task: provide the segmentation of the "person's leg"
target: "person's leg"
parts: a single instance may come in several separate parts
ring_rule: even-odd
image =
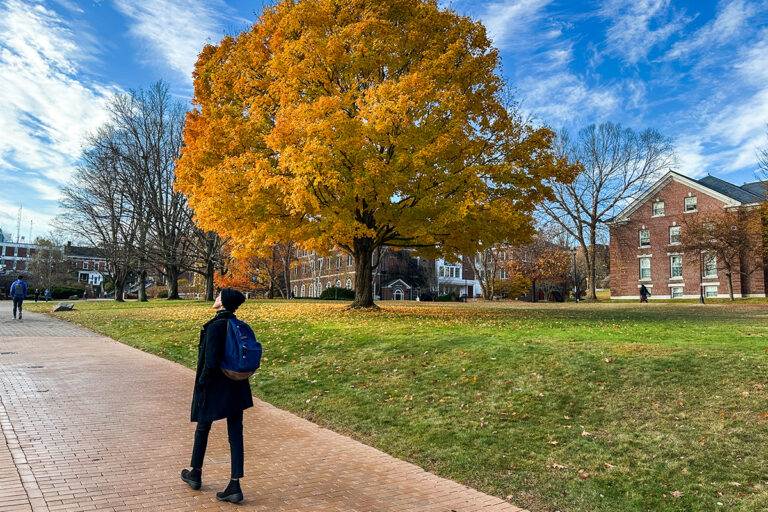
[[[242,423],[243,415],[241,411],[227,418],[228,435],[231,454],[231,479],[226,489],[222,492],[217,493],[217,499],[221,501],[226,501],[234,503],[238,503],[243,500],[243,494],[240,486],[239,479],[243,476],[244,468],[243,429]]]
[[[205,453],[206,452],[208,439],[212,423],[210,422],[198,422],[197,425],[194,436],[194,445],[190,464],[193,469],[201,470],[203,465]]]
[[[241,410],[240,412],[227,418],[228,437],[230,446],[231,456],[231,479],[237,479],[243,477],[244,469],[244,453],[243,430],[243,414]]]
[[[19,298],[18,311],[18,318],[21,319],[22,319],[22,310],[23,298]]]
[[[17,315],[17,309],[18,305],[17,298],[15,297],[12,298],[13,306],[13,318],[15,319]]]

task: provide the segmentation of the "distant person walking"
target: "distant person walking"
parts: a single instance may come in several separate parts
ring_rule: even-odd
[[[27,294],[27,284],[23,280],[23,276],[20,275],[16,281],[11,286],[10,291],[13,301],[13,318],[17,318],[17,308],[18,310],[18,319],[22,320],[22,303]]]
[[[218,295],[213,305],[216,312],[215,317],[204,325],[200,333],[197,369],[191,411],[191,421],[197,423],[191,460],[191,470],[183,469],[180,478],[195,490],[201,488],[201,473],[210,430],[213,421],[226,418],[231,457],[231,479],[225,490],[217,493],[217,500],[235,503],[242,501],[243,495],[239,480],[244,474],[243,411],[253,406],[252,394],[248,380],[232,380],[224,374],[221,368],[221,362],[224,356],[229,320],[236,318],[234,313],[245,300],[244,294],[226,287]]]
[[[83,295],[83,300],[87,300],[88,294],[87,290],[84,290]]]
[[[45,300],[47,303],[50,299],[51,295],[51,293],[49,289],[46,289],[44,293]]]
[[[34,292],[34,299],[36,303],[38,302],[40,294],[40,292],[38,288],[36,288]]]
[[[641,285],[640,292],[640,301],[641,303],[645,302],[646,303],[648,302],[648,298],[651,294],[651,292],[647,289],[645,285]]]

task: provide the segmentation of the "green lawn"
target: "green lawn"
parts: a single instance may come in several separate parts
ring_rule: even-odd
[[[757,304],[483,304],[384,303],[381,313],[345,312],[343,304],[311,302],[247,302],[239,316],[253,325],[265,347],[264,364],[252,381],[255,396],[440,474],[535,511],[651,511],[768,510],[768,397],[767,392],[768,306]],[[157,301],[148,304],[77,303],[78,311],[56,314],[126,343],[193,367],[200,324],[211,316],[210,303]],[[29,305],[30,310],[49,310],[50,305]]]

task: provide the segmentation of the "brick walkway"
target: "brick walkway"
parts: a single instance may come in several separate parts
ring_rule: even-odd
[[[203,474],[203,490],[194,492],[179,480],[178,473],[189,462],[194,426],[188,420],[194,373],[187,368],[131,348],[82,328],[37,314],[25,313],[23,321],[12,321],[9,302],[1,302],[0,311],[0,511],[176,510],[333,511],[521,511],[505,502],[430,473],[260,401],[245,413],[246,475],[242,482],[246,500],[238,506],[216,502],[215,493],[226,485],[230,471],[225,421],[214,423]]]

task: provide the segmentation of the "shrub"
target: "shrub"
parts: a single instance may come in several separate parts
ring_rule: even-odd
[[[336,299],[345,300],[350,300],[354,299],[354,291],[345,288],[337,287],[331,287],[324,290],[320,295],[320,299],[325,300],[332,300]]]
[[[159,291],[156,296],[158,298],[168,298],[168,294],[169,295],[167,288],[163,290]]]
[[[458,296],[455,292],[451,292],[450,294],[438,296],[435,300],[439,302],[452,302],[457,300]]]
[[[51,290],[51,295],[52,299],[71,299],[74,295],[76,299],[77,298],[82,298],[84,288],[77,287],[71,286],[54,286]]]

